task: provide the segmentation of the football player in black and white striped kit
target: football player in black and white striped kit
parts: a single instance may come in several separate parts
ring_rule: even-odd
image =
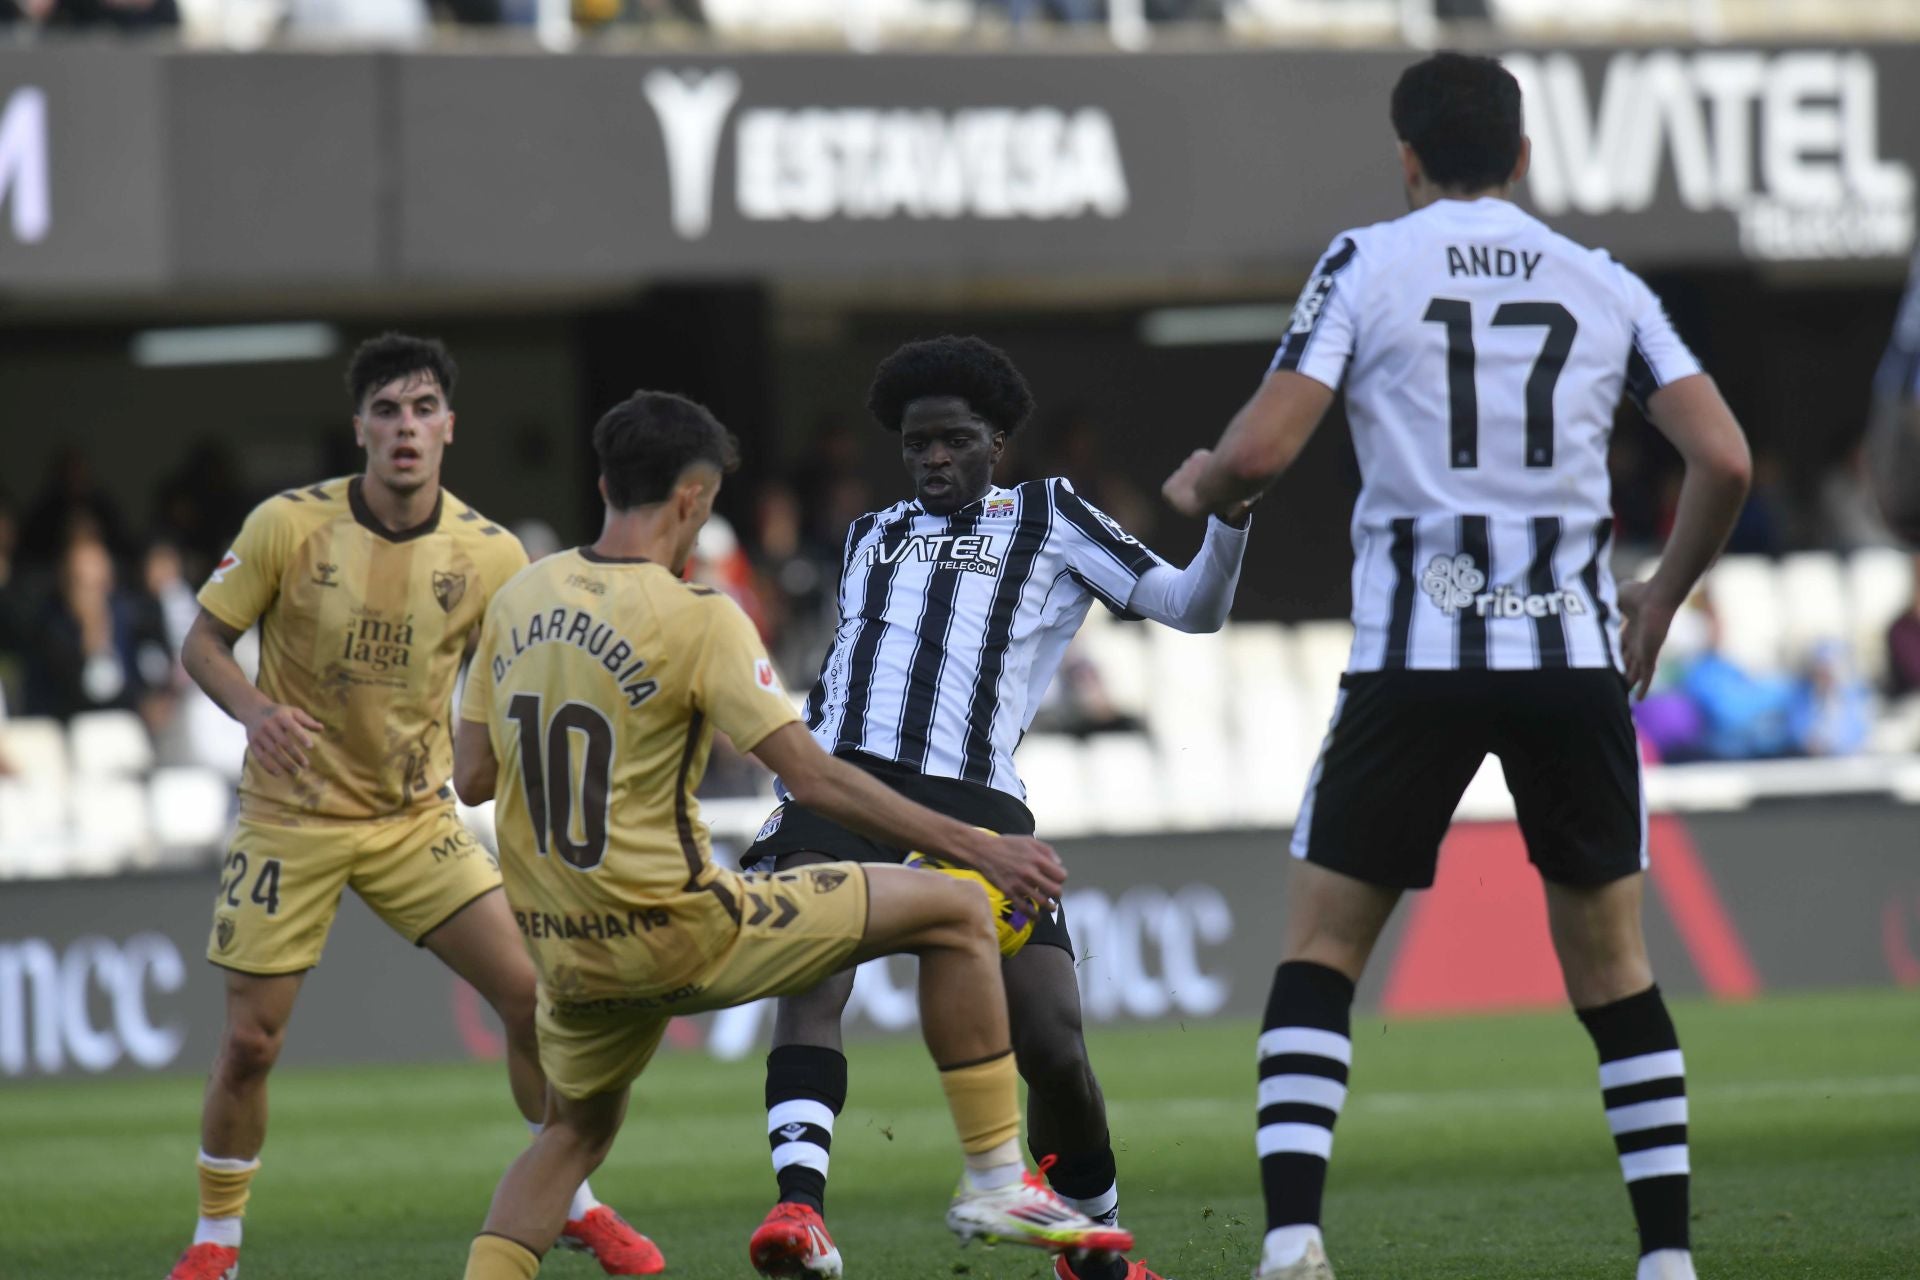
[[[1212,451],[1201,451],[1166,483],[1166,497],[1189,515],[1228,508],[1260,493],[1288,468],[1342,385],[1363,480],[1352,523],[1354,645],[1323,752],[1312,772],[1291,848],[1285,942],[1260,1036],[1258,1150],[1269,1218],[1258,1280],[1328,1280],[1319,1213],[1335,1123],[1347,1094],[1353,988],[1400,893],[1432,884],[1439,846],[1459,798],[1489,752],[1501,758],[1530,856],[1545,880],[1550,924],[1571,1002],[1596,1045],[1604,1106],[1640,1233],[1639,1280],[1689,1280],[1687,1108],[1681,1047],[1647,960],[1640,918],[1647,820],[1628,691],[1645,689],[1672,617],[1723,545],[1746,495],[1750,463],[1741,429],[1644,284],[1628,269],[1555,233],[1508,200],[1528,164],[1518,83],[1494,60],[1441,53],[1406,70],[1392,94],[1391,112],[1411,214],[1337,236],[1305,291],[1267,377]],[[1679,451],[1687,467],[1672,536],[1652,580],[1616,588],[1608,565],[1611,531],[1607,439],[1624,390]]]
[[[1203,546],[1185,570],[1171,567],[1058,477],[998,488],[992,468],[1034,407],[1027,384],[1005,353],[974,337],[947,337],[908,344],[879,365],[868,404],[880,427],[898,434],[915,497],[857,519],[849,531],[839,592],[841,623],[806,710],[807,724],[821,744],[933,810],[1009,835],[1035,832],[1013,755],[1072,637],[1094,603],[1191,632],[1217,631],[1229,612],[1245,547],[1248,504],[1227,504],[1208,521]],[[1029,1141],[1056,1192],[1085,1214],[1113,1222],[1119,1194],[1102,1096],[1087,1059],[1071,942],[1062,916],[1041,911],[1027,946],[1003,964],[1017,1064],[1029,1090]],[[852,988],[851,972],[779,1004],[766,1081],[767,1124],[781,1199],[756,1234],[749,1252],[764,1275],[839,1276],[842,1264],[821,1219],[833,1124],[848,1091],[839,1020]],[[899,861],[907,851],[878,845],[788,800],[772,814],[742,864],[785,868],[821,860]],[[1141,1262],[1109,1257],[1062,1258],[1057,1263],[1060,1280],[1158,1280]]]

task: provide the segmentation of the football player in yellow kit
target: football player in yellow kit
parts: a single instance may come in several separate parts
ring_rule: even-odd
[[[823,750],[804,730],[747,616],[725,595],[681,581],[686,562],[737,448],[707,410],[678,396],[641,391],[606,414],[594,431],[607,513],[595,544],[550,557],[515,576],[490,603],[462,707],[454,782],[470,804],[493,797],[509,905],[540,973],[539,1051],[550,1085],[547,1127],[505,1174],[468,1260],[467,1280],[528,1280],[563,1227],[566,1191],[603,1160],[624,1118],[630,1086],[646,1067],[672,1017],[808,989],[830,973],[883,953],[918,955],[923,1029],[965,1153],[965,1177],[946,1214],[952,1231],[1047,1248],[1128,1249],[1130,1234],[1100,1226],[1062,1202],[1021,1160],[1015,1069],[988,897],[966,881],[890,866],[839,862],[757,877],[716,867],[694,797],[717,729],[777,772],[797,798],[855,830],[972,865],[1014,897],[1055,898],[1065,875],[1051,848],[1026,836],[998,837],[922,807]]]
[[[195,1235],[168,1280],[230,1280],[237,1275],[242,1218],[266,1133],[267,1083],[305,974],[319,962],[342,890],[349,886],[398,933],[434,954],[489,1001],[506,1024],[511,1090],[530,1124],[543,1116],[545,1087],[535,1047],[533,970],[504,902],[497,865],[459,821],[451,793],[450,709],[457,675],[493,593],[528,562],[515,537],[440,487],[442,454],[453,438],[455,364],[437,342],[390,333],[361,345],[348,367],[356,440],[367,452],[366,472],[284,492],[257,507],[199,595],[202,610],[183,647],[184,665],[199,685],[249,732],[238,823],[216,898],[208,959],[226,971],[226,1026],[204,1099],[199,1160],[200,1216]],[[657,1250],[580,1184],[572,1188],[567,1242],[591,1251],[609,1275],[648,1275],[664,1267]],[[257,623],[262,636],[258,684],[249,681],[232,654],[235,641]]]

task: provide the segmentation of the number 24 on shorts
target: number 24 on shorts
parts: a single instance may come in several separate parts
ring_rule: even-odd
[[[269,917],[277,915],[280,905],[281,860],[276,858],[263,858],[253,880],[250,898],[252,902],[264,906]],[[243,905],[240,894],[248,878],[250,859],[246,853],[235,850],[229,853],[223,867],[220,895],[222,901],[229,907],[239,908]]]

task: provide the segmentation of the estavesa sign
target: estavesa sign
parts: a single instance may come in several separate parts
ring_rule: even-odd
[[[19,87],[0,101],[0,225],[15,243],[33,245],[45,239],[51,227],[48,132],[46,94],[36,86]]]
[[[1913,244],[1915,230],[1915,176],[1910,164],[1881,154],[1882,92],[1875,60],[1863,51],[1800,50],[1762,52],[1730,50],[1619,52],[1608,57],[1595,90],[1572,53],[1514,53],[1502,59],[1521,84],[1533,154],[1526,190],[1541,214],[1637,215],[1654,209],[1663,174],[1670,173],[1680,205],[1693,212],[1730,212],[1738,220],[1740,251],[1753,260],[1808,260],[1899,257]]]
[[[729,69],[676,72],[660,68],[645,75],[642,86],[664,136],[673,228],[682,239],[699,240],[712,226],[716,190],[730,190],[732,209],[747,223],[907,219],[1049,220],[1122,217],[1129,209],[1128,182],[1114,121],[1102,107],[751,107],[734,112],[744,90],[740,75]],[[731,122],[734,164],[730,183],[717,173],[724,138]]]

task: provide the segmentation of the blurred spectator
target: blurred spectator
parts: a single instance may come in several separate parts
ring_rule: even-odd
[[[211,438],[202,438],[191,446],[179,466],[163,481],[155,498],[154,521],[168,541],[180,550],[185,576],[193,582],[203,581],[234,538],[252,504],[238,481],[230,446]]]
[[[1842,756],[1856,754],[1865,747],[1873,724],[1873,700],[1865,682],[1854,673],[1845,645],[1833,639],[1815,645],[1789,714],[1793,751],[1805,756]]]
[[[806,539],[800,502],[792,486],[777,481],[764,486],[756,504],[756,569],[762,584],[761,595],[769,604],[774,659],[790,687],[805,687],[819,669],[839,620],[836,595],[841,548],[823,546]]]
[[[125,556],[129,549],[118,505],[99,486],[88,457],[80,448],[69,446],[55,458],[50,473],[21,529],[19,557],[29,567],[50,567],[71,541],[92,536],[103,542],[115,558]]]
[[[1077,637],[1069,644],[1056,677],[1045,693],[1035,716],[1034,731],[1068,734],[1083,738],[1101,733],[1142,731],[1145,727],[1140,718],[1118,711],[1100,672],[1084,645]]]
[[[702,0],[572,0],[572,12],[576,22],[586,27],[601,27],[624,21],[648,23],[672,21],[698,26],[707,25]]]
[[[1162,509],[1156,495],[1149,497],[1114,461],[1111,436],[1086,408],[1072,405],[1056,417],[1043,437],[1051,447],[1042,474],[1067,477],[1079,494],[1118,522],[1126,531],[1150,546]]]
[[[1811,533],[1813,543],[1823,549],[1849,551],[1864,547],[1897,545],[1897,540],[1881,515],[1868,481],[1866,448],[1857,443],[1843,458],[1827,471],[1818,484]]]
[[[68,719],[82,711],[125,709],[140,712],[153,730],[160,729],[171,714],[174,659],[158,609],[151,602],[116,587],[113,561],[103,543],[84,536],[70,543],[59,564],[56,596],[47,604],[30,664],[26,713]]]
[[[1756,450],[1753,459],[1752,484],[1748,498],[1725,548],[1727,554],[1755,554],[1778,556],[1786,549],[1787,542],[1783,526],[1783,514],[1788,505],[1783,501],[1781,469],[1777,457]]]
[[[0,25],[21,21],[57,28],[111,27],[126,31],[174,29],[180,25],[180,16],[175,0],[0,0]]]
[[[725,517],[714,514],[700,532],[686,571],[688,580],[717,588],[732,598],[752,620],[765,642],[771,643],[769,612],[758,590],[752,565],[732,525]]]
[[[186,635],[198,615],[199,607],[194,590],[187,580],[178,547],[163,539],[150,543],[143,565],[143,575],[146,592],[158,610],[169,653],[180,654]]]
[[[1916,555],[1913,562],[1914,574],[1914,591],[1910,608],[1892,623],[1887,636],[1889,692],[1897,697],[1920,692],[1920,555]]]

